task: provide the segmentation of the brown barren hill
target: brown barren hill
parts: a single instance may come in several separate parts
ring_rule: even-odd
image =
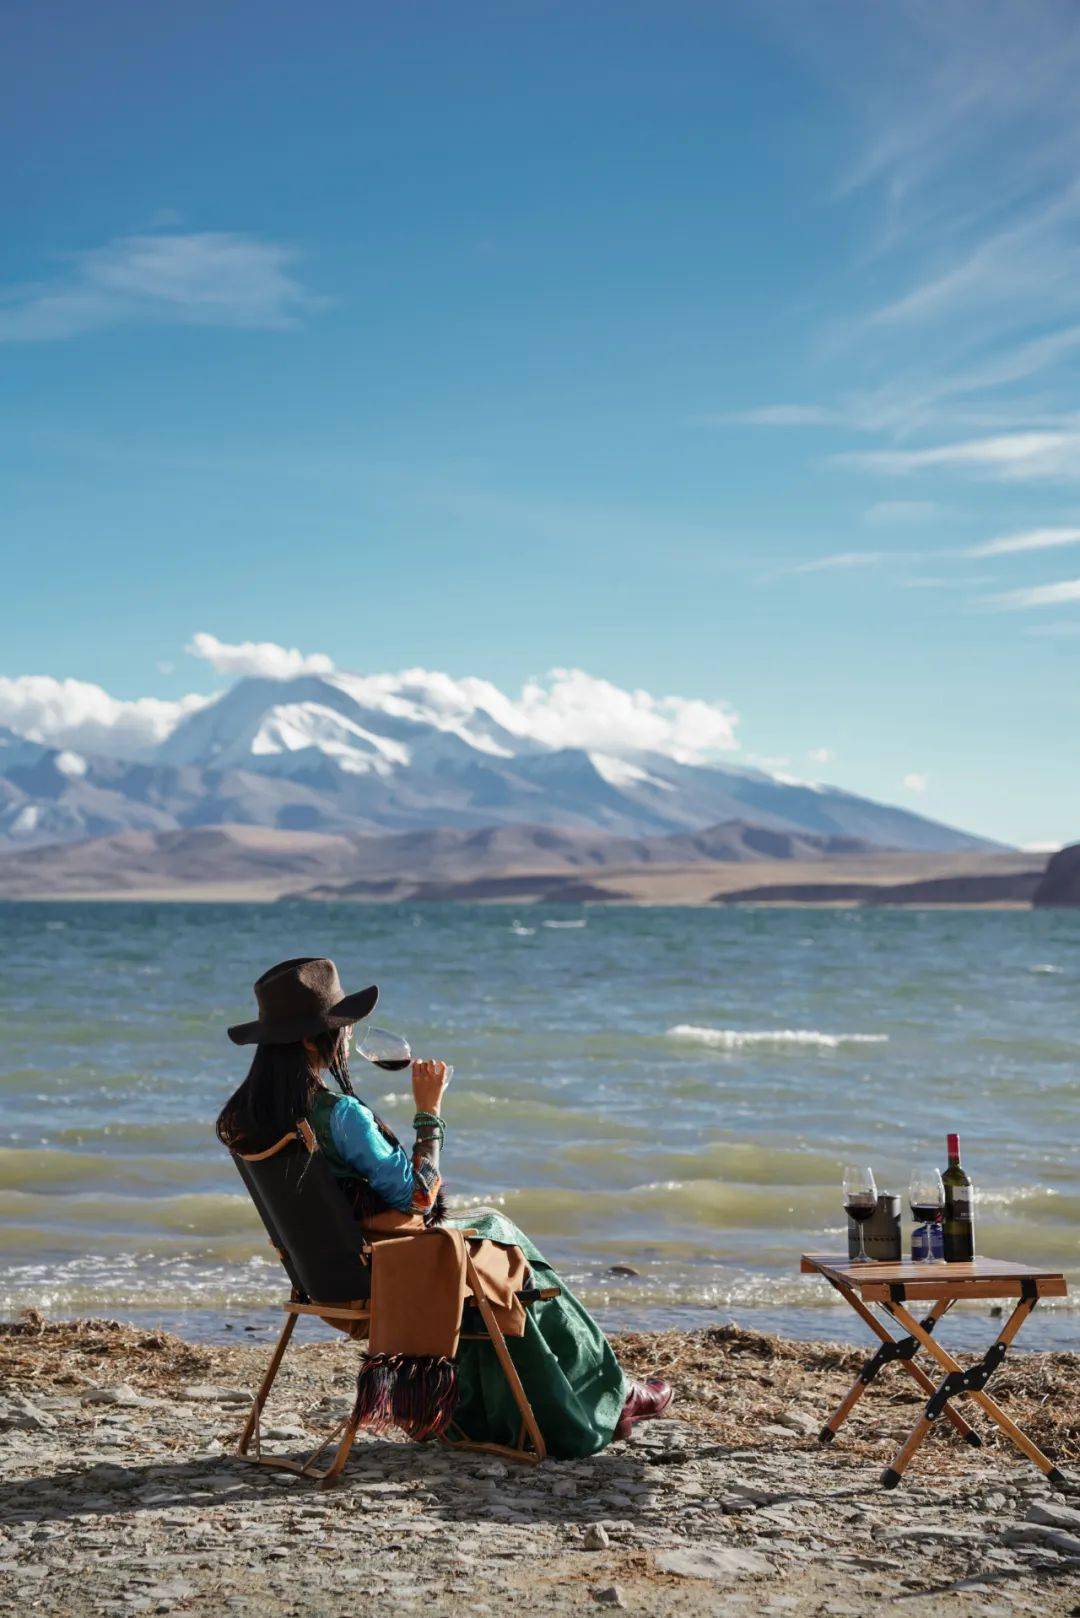
[[[1080,843],[1064,847],[1050,858],[1042,880],[1036,890],[1033,902],[1036,907],[1061,907],[1080,906]]]

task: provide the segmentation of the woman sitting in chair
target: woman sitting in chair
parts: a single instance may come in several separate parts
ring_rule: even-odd
[[[412,1063],[415,1141],[410,1153],[352,1089],[346,1055],[352,1025],[367,1019],[379,996],[374,986],[345,997],[333,961],[300,958],[273,967],[254,984],[260,1018],[227,1030],[234,1043],[258,1046],[247,1077],[227,1103],[217,1122],[218,1138],[232,1150],[262,1151],[306,1122],[328,1164],[350,1198],[362,1226],[374,1236],[423,1223],[467,1227],[482,1239],[519,1248],[532,1275],[532,1289],[558,1288],[558,1294],[526,1309],[525,1333],[507,1344],[551,1455],[566,1458],[586,1456],[627,1435],[635,1424],[669,1409],[672,1390],[657,1378],[643,1383],[626,1380],[603,1333],[525,1235],[510,1220],[492,1211],[456,1221],[445,1216],[440,1187],[440,1153],[445,1133],[441,1110],[447,1067],[437,1060]],[[473,1442],[513,1444],[520,1417],[488,1342],[462,1340],[456,1362],[455,1427]],[[338,1094],[325,1085],[324,1075],[334,1081]]]

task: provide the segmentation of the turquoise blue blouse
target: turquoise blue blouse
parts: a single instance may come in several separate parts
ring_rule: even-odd
[[[380,1198],[393,1208],[408,1212],[413,1206],[414,1180],[412,1161],[402,1147],[393,1145],[381,1132],[370,1109],[357,1098],[350,1096],[335,1098],[324,1090],[314,1100],[308,1117],[332,1170],[339,1178],[353,1174],[362,1176]]]

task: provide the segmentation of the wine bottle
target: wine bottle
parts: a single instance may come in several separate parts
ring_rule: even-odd
[[[948,1168],[942,1175],[945,1197],[942,1226],[944,1258],[946,1262],[963,1262],[974,1258],[974,1226],[973,1213],[974,1189],[970,1178],[961,1166],[958,1134],[951,1133],[947,1136]]]

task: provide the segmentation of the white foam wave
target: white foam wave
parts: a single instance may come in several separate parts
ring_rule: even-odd
[[[1038,963],[1029,967],[1029,972],[1036,975],[1062,975],[1064,970],[1062,967],[1048,963]]]
[[[1056,1188],[1044,1185],[1007,1187],[997,1190],[990,1190],[977,1186],[976,1193],[977,1206],[985,1207],[993,1206],[1007,1208],[1017,1203],[1060,1195]]]
[[[586,927],[587,923],[586,919],[577,919],[575,920],[544,920],[542,924],[544,928],[553,929],[581,929]]]
[[[834,1034],[816,1030],[792,1029],[762,1030],[742,1030],[685,1024],[678,1024],[666,1030],[669,1037],[722,1050],[734,1050],[757,1046],[835,1049],[851,1046],[877,1045],[887,1043],[890,1036],[881,1034],[841,1033]]]

